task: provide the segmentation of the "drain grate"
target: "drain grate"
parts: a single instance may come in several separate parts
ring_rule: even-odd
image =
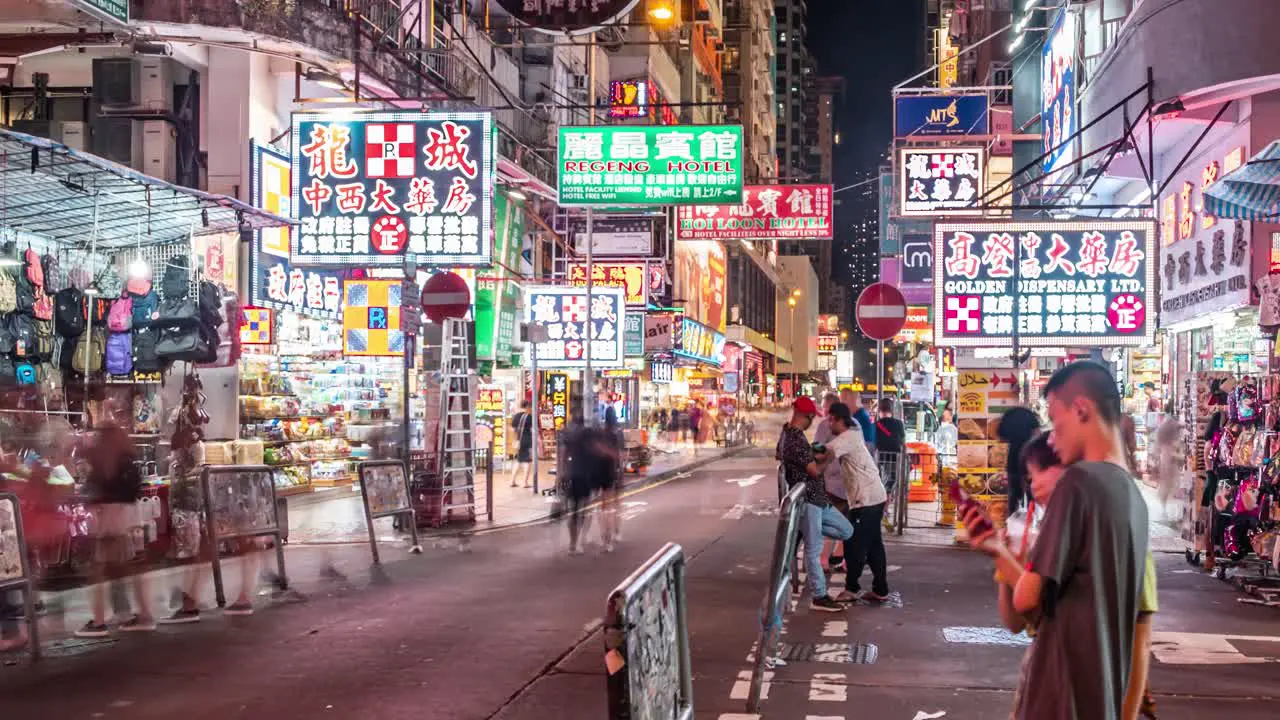
[[[815,662],[837,664],[874,664],[878,658],[878,645],[867,643],[850,644],[846,643],[779,643],[777,656],[789,662]]]
[[[46,657],[59,658],[73,657],[85,654],[114,645],[118,640],[111,638],[72,638],[52,641],[44,645],[42,652]]]

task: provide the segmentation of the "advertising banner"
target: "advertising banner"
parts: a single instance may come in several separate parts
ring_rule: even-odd
[[[623,290],[625,299],[627,305],[643,307],[648,304],[650,293],[656,294],[661,292],[663,280],[662,272],[650,273],[648,264],[645,260],[632,262],[593,262],[591,275],[593,288],[617,288]],[[585,262],[572,262],[567,265],[567,277],[569,286],[586,288],[587,283],[587,267]]]
[[[1048,173],[1071,158],[1073,149],[1070,142],[1055,150],[1078,131],[1079,121],[1076,111],[1075,56],[1077,40],[1077,14],[1064,9],[1058,13],[1058,17],[1045,41],[1042,54],[1041,88],[1042,92],[1041,117],[1043,152],[1049,153],[1042,163],[1044,172]]]
[[[900,138],[918,138],[944,136],[985,135],[989,133],[988,109],[988,97],[984,94],[966,95],[902,95],[895,97],[895,137]]]
[[[560,205],[605,205],[740,204],[742,199],[743,173],[743,146],[742,127],[737,125],[702,126],[563,126],[558,129],[557,168]]]
[[[719,366],[722,360],[721,354],[725,343],[725,335],[689,318],[685,317],[676,324],[675,355]]]
[[[927,233],[907,233],[902,236],[902,261],[901,280],[903,284],[919,285],[928,286],[932,284],[933,276],[933,250],[932,237]]]
[[[820,314],[818,317],[818,330],[820,334],[837,335],[840,330],[839,315],[833,314]]]
[[[714,205],[682,206],[677,209],[676,240],[771,240],[794,239],[831,239],[833,235],[833,187],[829,185],[789,185],[785,186],[748,186],[743,189],[741,205]]]
[[[292,236],[292,260],[296,265],[359,266],[401,266],[408,262],[429,266],[486,265],[492,261],[491,233],[493,174],[493,118],[488,112],[376,112],[352,114],[334,113],[299,113],[292,115],[292,206],[300,223]]]
[[[836,378],[837,382],[851,382],[854,378],[854,351],[848,350],[838,351],[835,355],[836,359],[835,370]]]
[[[587,322],[591,323],[591,359],[593,368],[623,367],[624,355],[625,304],[622,290],[603,288],[593,290],[589,309],[585,289],[558,287],[540,286],[528,288],[525,321],[545,324],[549,340],[534,345],[539,367],[550,368],[580,368],[586,365]]]
[[[899,170],[901,177],[899,189],[900,213],[905,216],[960,215],[979,215],[978,201],[985,190],[985,147],[953,148],[901,148],[899,158]]]
[[[669,351],[674,348],[675,326],[679,320],[674,316],[667,314],[650,314],[644,316],[644,352],[654,352]]]
[[[506,436],[506,424],[505,391],[502,386],[481,384],[478,389],[475,410],[476,421],[475,438],[478,447],[487,447],[491,439],[496,453],[505,456],[507,443]]]
[[[1090,221],[938,223],[935,228],[935,253],[942,261],[934,272],[935,339],[938,344],[953,346],[1008,346],[1016,334],[1022,346],[1137,346],[1150,344],[1157,323],[1153,306],[1155,279],[1155,230],[1153,221]]]
[[[675,297],[683,300],[683,306],[688,316],[723,333],[727,319],[726,286],[727,262],[724,247],[716,241],[684,241],[676,244],[674,252],[675,258]]]
[[[624,325],[624,356],[629,357],[643,357],[645,353],[645,315],[640,311],[626,313]]]
[[[545,376],[543,397],[545,403],[550,407],[551,423],[540,422],[540,427],[544,428],[550,425],[556,432],[562,429],[568,420],[569,398],[569,382],[567,374],[560,372],[547,372]]]
[[[1205,213],[1203,191],[1221,177],[1247,161],[1250,130],[1247,124],[1233,129],[1223,140],[1187,164],[1168,184],[1167,193],[1158,200],[1160,239],[1162,247],[1159,274],[1161,282],[1160,321],[1164,327],[1208,314],[1250,304],[1253,275],[1251,271],[1252,223],[1236,220],[1221,220]]]
[[[357,280],[347,280],[344,287],[345,301],[343,308],[343,354],[350,356],[403,356],[405,349],[404,335],[400,326],[402,280],[381,280],[361,279]]]
[[[926,305],[909,305],[907,309],[906,320],[902,330],[894,339],[895,342],[933,343],[933,327],[930,315],[930,308]]]
[[[494,247],[497,263],[493,269],[476,279],[474,315],[476,322],[477,359],[493,360],[509,357],[516,326],[516,310],[519,288],[509,269],[518,267],[524,234],[524,211],[500,189],[495,195]]]
[[[646,216],[611,216],[594,218],[592,224],[592,257],[650,257],[653,253],[654,219]],[[585,255],[587,250],[587,225],[585,217],[570,217],[568,221],[568,233],[572,239],[574,252],[581,256]]]
[[[840,339],[838,335],[819,335],[817,338],[817,352],[822,353],[834,353],[839,349],[840,343]]]
[[[668,384],[672,382],[674,373],[672,362],[660,360],[655,360],[650,363],[650,371],[651,381],[656,384]]]
[[[289,261],[291,226],[254,231],[249,254],[249,280],[250,304],[257,307],[291,311],[308,316],[329,319],[340,318],[343,272],[294,267]],[[251,143],[251,202],[255,206],[284,217],[293,217],[291,195],[291,164],[288,156],[267,146]]]

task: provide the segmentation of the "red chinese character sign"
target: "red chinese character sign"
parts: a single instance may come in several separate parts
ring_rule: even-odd
[[[589,334],[592,368],[601,369],[622,367],[624,362],[625,305],[623,291],[617,288],[593,288],[589,306],[585,289],[543,286],[529,288],[525,303],[526,321],[545,326],[548,340],[533,345],[539,368],[585,368]]]
[[[745,186],[742,203],[737,205],[713,205],[681,206],[677,208],[676,240],[712,240],[829,239],[833,238],[833,191],[831,185],[781,185],[777,186]]]
[[[356,266],[403,265],[406,261],[424,265],[487,265],[492,261],[491,234],[493,170],[492,116],[484,112],[446,113],[377,112],[357,114],[306,113],[293,115],[292,206],[299,223],[290,242],[294,265]]]
[[[900,180],[899,195],[901,216],[980,215],[985,189],[985,169],[986,149],[982,147],[954,148],[931,147],[927,148],[904,148],[900,150],[898,172]]]
[[[935,253],[942,261],[935,264],[935,336],[937,344],[953,346],[1010,346],[1016,332],[1018,342],[1025,346],[1133,346],[1149,344],[1156,325],[1154,297],[1156,259],[1154,221],[1073,221],[1069,222],[983,222],[935,225]]]

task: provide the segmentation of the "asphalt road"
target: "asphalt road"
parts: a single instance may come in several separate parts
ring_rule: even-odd
[[[774,465],[764,450],[711,464],[684,477],[632,493],[624,500],[624,543],[611,555],[594,546],[583,556],[569,557],[562,523],[515,528],[464,540],[440,540],[416,558],[391,551],[386,582],[372,584],[363,576],[344,589],[305,583],[311,601],[270,608],[249,618],[208,618],[198,625],[175,627],[90,648],[73,648],[34,667],[21,662],[0,667],[0,710],[5,718],[128,718],[132,720],[254,718],[435,718],[524,720],[605,718],[604,648],[599,627],[608,591],[669,540],[681,544],[687,556],[696,717],[736,720],[745,712],[745,685],[740,679],[756,636],[774,526]],[[788,663],[771,674],[763,718],[949,718],[1006,718],[1023,646],[989,629],[997,625],[988,562],[962,550],[894,544],[890,546],[891,584],[902,602],[886,607],[855,607],[839,614],[810,614],[802,601],[782,639]],[[1163,718],[1203,718],[1212,713],[1238,720],[1275,716],[1280,648],[1276,609],[1239,605],[1234,590],[1188,569],[1180,556],[1162,556],[1160,564],[1162,657],[1152,676]],[[367,550],[356,548],[334,552],[343,567],[367,566]],[[305,577],[308,557],[296,550],[289,555]]]

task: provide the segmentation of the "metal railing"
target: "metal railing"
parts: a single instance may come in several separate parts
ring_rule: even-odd
[[[406,518],[412,541],[411,552],[418,555],[422,552],[416,520],[416,514],[412,506],[405,464],[400,460],[361,461],[358,465],[358,474],[373,563],[379,565],[380,561],[375,524],[375,520],[386,517]]]
[[[909,482],[903,453],[896,452],[876,451],[876,459],[887,494],[887,504],[885,510],[885,518],[889,530],[895,534],[902,535],[908,521]]]
[[[283,590],[288,588],[283,545],[285,530],[280,521],[279,507],[274,484],[272,467],[264,465],[207,465],[202,468],[199,481],[205,516],[205,536],[211,562],[217,605],[224,608],[226,601],[219,546],[224,540],[249,539],[268,536],[273,538],[278,569],[278,586]]]
[[[797,553],[805,484],[799,483],[783,493],[774,542],[769,583],[762,610],[761,629],[756,648],[747,701],[747,713],[759,713],[764,672],[769,658],[773,655],[781,629],[784,611],[788,606],[789,595],[798,589]],[[780,470],[778,482],[785,484]],[[821,572],[820,568],[808,570]]]
[[[688,627],[684,554],[680,545],[669,543],[611,592],[607,601],[604,629],[609,717],[614,720],[637,718],[661,718],[665,720],[691,720],[694,714],[691,661]]]
[[[19,498],[14,493],[0,493],[0,594],[6,594],[13,590],[20,590],[23,595],[23,610],[28,629],[29,649],[33,662],[41,659],[38,616],[35,609],[36,579],[33,575],[29,553],[26,543]]]

